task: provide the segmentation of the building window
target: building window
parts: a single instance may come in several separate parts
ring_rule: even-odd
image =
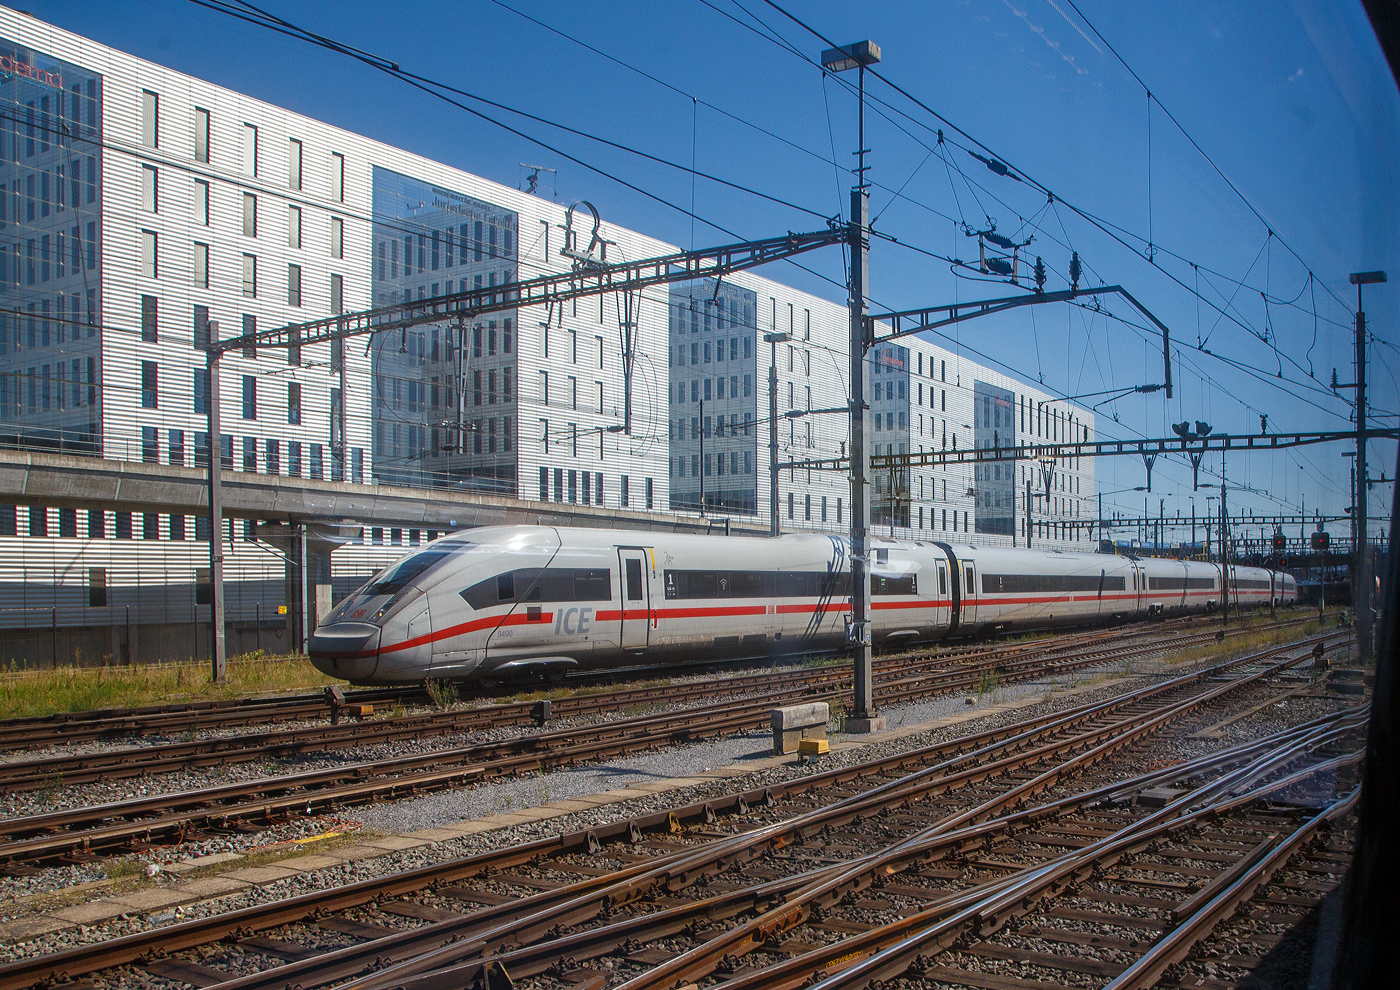
[[[330,309],[333,316],[344,312],[343,287],[343,276],[333,273],[330,277]],[[339,371],[338,359],[342,356],[343,346],[343,341],[333,341],[332,346],[332,371]]]
[[[288,444],[288,475],[292,477],[300,477],[302,470],[301,466],[302,446],[300,442],[290,441]]]
[[[295,249],[302,248],[301,237],[302,210],[296,206],[288,206],[288,246]]]
[[[155,166],[143,165],[141,175],[141,207],[145,212],[158,213],[158,170]]]
[[[143,463],[159,463],[159,448],[158,429],[154,427],[141,427],[141,451]]]
[[[244,123],[243,128],[243,147],[242,168],[244,174],[254,176],[258,175],[258,128],[254,125]]]
[[[170,429],[168,436],[168,463],[174,466],[184,466],[185,462],[184,453],[184,430]]]
[[[209,163],[209,147],[210,115],[208,110],[196,107],[194,117],[194,147],[195,161],[203,163]]]
[[[200,180],[195,180],[194,187],[194,215],[197,222],[202,225],[208,226],[210,222],[210,183]]]
[[[243,193],[242,232],[245,237],[257,237],[257,196],[252,193]]]
[[[331,199],[338,202],[344,202],[344,187],[345,165],[344,155],[339,153],[332,153],[331,172]]]
[[[141,299],[141,339],[146,342],[158,342],[158,300],[157,296],[142,294]]]
[[[264,440],[265,468],[267,474],[274,475],[280,474],[280,440],[268,438]]]
[[[193,263],[194,283],[197,287],[209,288],[209,245],[201,242],[195,242]]]
[[[302,421],[301,392],[301,384],[293,382],[288,384],[287,415],[287,423],[293,425],[300,425]]]
[[[242,294],[246,297],[257,297],[257,259],[255,255],[245,253],[242,257]]]
[[[338,217],[331,217],[331,236],[330,253],[332,258],[340,259],[344,257],[343,250],[343,234],[344,226],[343,219]]]
[[[287,300],[289,306],[301,307],[301,278],[302,270],[300,265],[288,264],[288,293]]]
[[[355,447],[351,449],[352,481],[359,484],[364,484],[364,452],[363,448]]]
[[[620,505],[623,507],[629,507],[629,476],[623,475],[620,480]]]
[[[323,458],[323,446],[317,442],[310,445],[310,477],[315,480],[322,480],[324,477]]]
[[[645,501],[647,510],[652,510],[654,505],[654,487],[652,478],[645,478]]]
[[[142,229],[141,234],[141,275],[148,278],[158,278],[158,236],[156,232]]]
[[[159,97],[157,93],[147,90],[142,90],[142,145],[149,148],[159,148],[159,141],[158,117],[159,111]]]
[[[242,379],[242,418],[246,420],[256,420],[256,377],[246,374]]]
[[[292,138],[289,142],[288,180],[290,189],[300,190],[302,186],[302,165],[303,145],[300,140]]]
[[[256,438],[246,436],[243,440],[243,471],[246,473],[256,473],[257,469],[257,443]]]
[[[87,539],[102,539],[106,537],[105,526],[105,511],[98,509],[90,509],[87,513]]]
[[[141,404],[142,408],[154,409],[158,407],[158,372],[157,363],[152,361],[142,361],[141,366]]]
[[[107,592],[106,569],[99,567],[88,568],[88,607],[105,607],[107,603]]]

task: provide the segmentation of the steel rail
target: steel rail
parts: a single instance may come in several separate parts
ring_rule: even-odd
[[[10,842],[0,844],[0,862],[33,862],[116,850],[125,851],[162,840],[182,841],[204,830],[227,830],[251,821],[275,822],[294,814],[336,809],[346,804],[416,794],[423,790],[455,786],[499,775],[529,771],[757,727],[767,722],[772,703],[783,698],[781,694],[757,701],[729,703],[698,711],[691,709],[428,754],[127,801],[0,822],[0,834],[12,836]],[[974,683],[975,672],[957,678],[897,684],[890,696],[916,697]],[[826,697],[838,703],[850,694],[845,686],[821,695],[800,687],[789,690],[787,697]],[[1152,642],[1132,649],[1138,652],[1156,652],[1162,646]],[[1080,659],[1078,666],[1104,662],[1098,654]],[[1032,672],[1005,675],[1012,680],[1036,675]],[[1116,657],[1125,650],[1109,651]]]
[[[965,752],[971,760],[984,757],[992,747],[1022,746],[1035,732],[1047,732],[1112,711],[1279,652],[1273,649],[1260,655],[1243,657],[1107,700],[1040,717],[1022,725],[997,727],[914,751],[824,772],[767,788],[750,789],[627,820],[367,881],[119,937],[95,946],[78,946],[44,957],[17,960],[0,965],[0,990],[19,990],[40,981],[61,980],[108,967],[130,963],[154,953],[173,952],[208,943],[231,931],[266,929],[393,896],[481,875],[486,870],[520,865],[541,856],[566,854],[597,847],[600,842],[638,837],[645,830],[669,830],[684,821],[710,821],[719,813],[739,812],[779,796],[796,796],[825,787],[868,780],[871,775],[896,771],[919,762]],[[470,926],[495,924],[613,886],[614,881],[641,877],[653,864],[639,864],[610,877],[592,877],[557,891],[547,891],[511,904],[486,909],[458,922],[437,924],[340,950],[357,972],[377,958],[385,961],[460,937]],[[291,963],[265,975],[273,988],[304,967]],[[721,859],[749,840],[745,838],[716,844]],[[848,798],[838,804],[848,807],[857,802]],[[873,790],[888,791],[892,783]]]
[[[1026,879],[1023,873],[1000,878],[955,894],[899,920],[805,952],[779,963],[727,981],[725,990],[796,990],[869,959],[875,955],[917,938],[920,933],[954,913],[986,901]],[[1247,802],[1256,801],[1300,781],[1358,760],[1358,753],[1308,767],[1286,778],[1259,787],[1247,794]],[[889,957],[880,972],[882,977],[870,976],[839,983],[840,990],[853,990],[877,979],[897,975],[916,963],[908,961],[902,970],[894,957]],[[1172,822],[1171,827],[1176,829],[1189,828],[1194,822]],[[990,824],[999,825],[1007,819],[998,819]],[[1209,809],[1209,814],[1219,814],[1221,810]],[[416,985],[410,990],[428,990]],[[924,953],[918,952],[914,959],[921,959]]]
[[[0,793],[50,786],[57,780],[71,784],[316,751],[462,731],[486,729],[532,722],[535,705],[528,701],[436,712],[397,718],[268,731],[247,735],[107,750],[95,753],[64,755],[0,763]],[[669,702],[801,685],[809,688],[850,678],[846,666],[835,663],[815,668],[788,669],[707,681],[631,688],[552,700],[552,719],[609,712],[647,703]],[[1048,658],[1079,645],[1078,640],[984,650],[957,658],[889,657],[876,662],[877,675],[882,681],[916,671],[935,673],[946,667],[957,677],[971,665],[979,669],[1023,655]],[[329,711],[321,700],[318,715]]]
[[[607,889],[603,894],[614,905],[636,900],[653,888],[675,888],[689,883],[705,871],[732,862],[748,861],[768,850],[784,848],[802,840],[812,829],[836,825],[910,803],[939,789],[948,771],[958,764],[973,763],[963,774],[964,780],[987,777],[977,762],[994,752],[1027,740],[1034,733],[1025,733],[951,760],[843,800],[832,806],[756,830],[663,865]],[[518,940],[542,934],[557,924],[579,924],[597,912],[597,894],[562,903],[530,918],[528,932],[506,924],[477,938],[462,940],[345,984],[340,990],[379,990],[395,985],[404,978],[477,956],[503,940]],[[1147,691],[1134,693],[1133,698],[1148,697],[1204,679],[1255,659],[1250,656],[1162,683]],[[1233,687],[1254,681],[1258,674],[1205,692],[1202,698],[1212,698]],[[1077,720],[1118,706],[1109,702],[1090,707]],[[1274,667],[1282,670],[1305,659],[1308,653]],[[1008,768],[1026,764],[1028,757],[1009,761]]]
[[[412,977],[398,984],[399,990],[454,990],[476,984],[485,968],[499,964],[513,979],[537,975],[562,958],[578,961],[599,956],[634,940],[647,942],[674,935],[698,919],[719,920],[744,911],[785,903],[794,893],[848,869],[848,864],[838,863],[792,876],[722,894],[518,948],[507,948],[478,960]],[[1049,804],[1021,810],[987,822],[944,833],[922,853],[926,859],[958,855],[986,846],[990,839],[1103,802],[1119,788],[1139,790],[1152,786],[1160,774],[1151,773],[1061,798]],[[727,981],[737,987],[773,989],[787,984],[774,981],[775,969],[801,983],[813,973],[813,963],[851,956],[853,942],[858,956],[868,945],[889,941],[892,933],[908,925],[902,921],[875,931],[816,949],[779,966]],[[1256,751],[1298,734],[1296,728],[1221,751],[1215,770],[1249,758]],[[295,973],[296,986],[309,990],[348,975],[341,966],[327,973],[310,960]],[[217,990],[269,990],[270,981],[254,977],[234,980],[217,986]],[[936,899],[920,916],[947,911],[956,901],[967,901],[970,891]],[[1012,883],[1014,876],[984,883],[973,890],[982,898]],[[1192,762],[1209,769],[1212,756]],[[1320,768],[1313,766],[1305,774],[1316,774]],[[861,860],[876,858],[873,852]]]
[[[1186,711],[1265,676],[1263,671],[1209,690],[1180,703],[1169,705],[1148,717],[1134,716],[1067,740],[1042,746],[1035,755],[1050,756],[1078,750],[1078,754],[981,804],[947,818],[877,856],[853,865],[849,870],[786,898],[780,907],[756,917],[622,985],[618,990],[654,990],[671,987],[676,981],[693,982],[708,976],[725,956],[743,952],[807,920],[813,907],[833,902],[870,884],[877,871],[896,872],[924,843],[945,831],[986,820],[994,813],[1058,782],[1064,775],[1103,758],[1163,726]],[[999,767],[993,762],[965,773],[994,773]]]
[[[284,698],[257,698],[78,712],[0,720],[0,749],[12,749],[104,739],[130,734],[165,734],[181,731],[324,717],[331,712],[324,695],[298,695]],[[1143,623],[1111,630],[1062,635],[1051,641],[1014,642],[988,646],[962,645],[888,655],[877,660],[877,671],[890,664],[931,663],[956,664],[960,659],[1031,652],[1042,655],[1105,639],[1120,639],[1164,632],[1162,623]],[[742,664],[763,662],[759,657],[729,662],[708,661],[577,673],[566,678],[565,687],[605,684],[632,675],[658,679],[673,675],[694,675]],[[384,701],[428,700],[425,692],[417,686],[347,692],[346,704],[377,704]],[[518,722],[529,722],[532,704],[511,702],[482,709],[499,719],[512,712]],[[781,670],[726,678],[719,682],[728,687],[794,672]],[[803,668],[795,673],[815,676],[823,670],[840,668],[839,659],[822,668]],[[693,693],[693,685],[672,685],[664,689],[671,698],[676,692]],[[553,704],[566,707],[576,699],[556,699]],[[1189,624],[1199,620],[1192,618],[1169,621]],[[645,686],[631,690],[663,691]]]
[[[1233,877],[1227,874],[1228,884],[1194,912],[1178,927],[1154,945],[1126,970],[1105,986],[1103,990],[1132,990],[1154,986],[1170,965],[1183,961],[1194,947],[1224,921],[1283,865],[1323,826],[1351,811],[1359,801],[1360,792],[1358,788],[1309,820],[1256,861],[1245,860],[1239,865],[1245,868]]]

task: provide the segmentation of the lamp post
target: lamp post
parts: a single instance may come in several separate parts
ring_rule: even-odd
[[[208,494],[210,513],[210,584],[211,674],[213,682],[222,683],[227,678],[223,586],[223,533],[221,480],[222,460],[218,363],[221,353],[211,348],[206,354],[208,379],[206,391],[208,430],[209,481]],[[219,322],[210,320],[207,325],[208,340],[211,344],[218,339]]]
[[[869,196],[866,178],[864,127],[864,68],[880,61],[879,46],[868,40],[823,52],[821,62],[826,70],[834,73],[859,68],[859,100],[857,185],[851,190],[851,207],[848,225],[848,240],[851,252],[849,319],[851,514],[850,547],[852,612],[848,636],[854,651],[853,713],[846,723],[849,732],[881,731],[886,721],[877,717],[873,696],[873,675],[870,627],[871,591],[868,552],[870,495],[868,485],[868,420],[864,414],[868,403],[868,382],[865,368],[867,347],[865,320],[868,310],[869,245]]]
[[[1358,538],[1357,547],[1355,607],[1358,621],[1358,655],[1363,662],[1370,658],[1372,651],[1372,629],[1370,571],[1367,549],[1368,532],[1366,470],[1367,443],[1366,408],[1366,322],[1362,304],[1362,285],[1387,282],[1387,274],[1383,271],[1350,273],[1350,282],[1357,286],[1358,305],[1356,315],[1355,341],[1356,357],[1356,475],[1354,509]]]
[[[773,332],[764,334],[763,341],[770,343],[770,365],[768,382],[769,390],[769,440],[770,492],[770,536],[775,537],[780,536],[779,519],[779,489],[778,468],[776,347],[778,343],[790,340],[789,332]]]
[[[700,468],[699,475],[699,513],[703,518],[706,514],[705,495],[705,479],[707,465],[704,446],[706,432],[704,410],[705,401],[702,397],[699,401],[699,464]]]

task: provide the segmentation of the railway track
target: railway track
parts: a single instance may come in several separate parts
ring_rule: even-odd
[[[191,702],[123,709],[104,709],[0,720],[0,751],[39,748],[63,744],[120,739],[124,737],[169,736],[184,733],[329,718],[330,709],[323,694]],[[950,662],[964,658],[1047,648],[1049,642],[1066,646],[1208,624],[1206,617],[1193,616],[1154,622],[1145,622],[1103,630],[1071,633],[1049,641],[1036,640],[996,644],[961,644],[920,651],[913,655]],[[629,678],[655,680],[731,670],[763,663],[761,659],[749,658],[721,662],[695,663],[584,672],[569,675],[561,686],[572,688],[608,686]],[[345,690],[346,704],[427,704],[431,700],[419,684],[397,688]],[[474,700],[504,697],[520,688],[516,686],[492,691],[480,690],[469,693]],[[773,663],[789,665],[802,662],[800,657],[775,659]],[[517,712],[517,722],[529,721],[528,706]]]
[[[839,976],[926,931],[978,918],[1002,919],[974,934],[988,936],[1050,899],[1114,871],[1109,886],[1137,881],[1160,901],[1165,875],[1180,888],[1173,909],[1240,867],[1240,838],[1198,837],[1240,809],[1227,827],[1242,836],[1263,820],[1277,838],[1301,811],[1270,812],[1257,802],[1326,772],[1349,774],[1364,713],[1342,712],[1201,757],[1142,773],[1156,738],[1182,738],[1259,699],[1273,678],[1310,657],[1311,642],[1238,659],[1117,697],[901,754],[594,828],[80,947],[0,966],[0,990],[61,982],[127,965],[174,981],[229,990],[308,989],[339,983],[347,990],[417,989],[486,985],[671,987],[677,979],[716,976],[755,987],[802,986],[820,960]],[[911,966],[940,946],[927,941],[908,957]],[[786,964],[786,982],[770,982],[764,971]],[[1148,799],[1166,784],[1173,792],[1161,803]]]
[[[0,821],[0,863],[11,872],[25,873],[30,864],[56,861],[83,862],[102,855],[118,855],[225,834],[260,831],[297,817],[336,812],[348,806],[414,796],[434,790],[464,786],[507,775],[539,771],[760,728],[768,724],[772,707],[796,700],[825,700],[838,707],[850,698],[849,683],[809,684],[800,681],[772,690],[759,699],[733,700],[439,751],[88,806]],[[1153,641],[1053,659],[1034,656],[996,662],[1003,682],[1014,682],[1161,651],[1162,643]],[[981,669],[887,677],[880,682],[881,699],[888,703],[976,687],[983,674]],[[119,774],[122,760],[145,757],[152,751],[78,758],[101,765],[67,772],[92,778]],[[9,778],[32,786],[65,782],[63,770],[38,770],[22,763],[5,765]],[[1215,641],[1215,633],[1176,638],[1174,645]],[[177,766],[189,765],[184,755],[170,758]]]
[[[387,719],[347,722],[336,725],[270,730],[247,735],[168,743],[0,763],[0,794],[273,758],[526,724],[536,720],[537,707],[529,701]],[[1021,680],[1030,675],[1049,676],[1079,667],[1142,655],[1160,648],[1164,636],[1176,647],[1208,644],[1217,637],[1216,631],[1184,637],[1177,633],[1149,635],[1147,643],[1132,643],[1143,635],[1135,631],[1125,635],[1094,634],[1061,641],[1019,645],[965,655],[932,658],[919,654],[880,658],[875,665],[876,680],[886,701],[907,700],[941,690],[976,690],[989,672],[998,681]],[[713,698],[718,694],[733,696],[764,692],[772,702],[797,695],[844,691],[851,675],[844,665],[786,669],[723,679],[640,687],[552,700],[550,718],[563,719],[606,714],[661,703],[672,705]],[[1277,630],[1296,623],[1283,622],[1243,628],[1229,635]],[[1085,651],[1091,643],[1101,648]]]

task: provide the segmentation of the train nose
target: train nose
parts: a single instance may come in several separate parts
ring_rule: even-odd
[[[378,626],[354,622],[341,622],[319,626],[311,636],[309,653],[312,664],[323,673],[357,683],[366,682],[372,679],[377,669],[381,630]]]

